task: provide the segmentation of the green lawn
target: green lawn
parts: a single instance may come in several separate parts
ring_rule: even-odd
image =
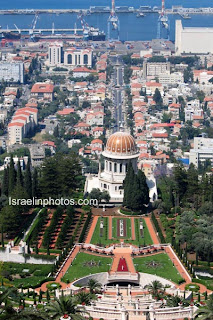
[[[119,239],[117,238],[127,239],[131,239],[131,220],[128,218],[113,218],[112,221],[112,226],[113,228],[112,233],[113,239]],[[121,219],[126,220],[126,230],[127,232],[126,237],[118,237],[117,234],[117,221],[119,220],[123,220]]]
[[[101,219],[99,216],[93,235],[91,241],[92,244],[99,245],[108,245],[117,242],[119,242],[119,240],[117,241],[108,239],[108,217],[103,217],[104,226],[103,231],[103,235],[101,238],[100,233],[100,225]]]
[[[178,283],[182,278],[181,276],[175,267],[173,267],[173,264],[171,260],[166,253],[162,253],[151,256],[136,258],[134,258],[133,261],[136,266],[135,267],[137,271],[145,273],[154,274],[156,275],[172,281],[176,283]],[[149,266],[148,264],[153,262],[153,261],[158,265],[155,267]]]
[[[134,221],[135,219],[135,228],[136,238],[140,244],[145,246],[153,244],[153,242],[149,232],[148,228],[144,219],[142,219],[143,223],[144,238],[143,236],[141,239],[140,232],[140,219],[135,218]]]
[[[48,275],[51,271],[52,269],[52,265],[38,264],[40,265],[32,264],[27,264],[17,263],[5,262],[4,261],[3,266],[2,274],[4,278],[7,278],[8,276],[12,276],[12,279],[10,279],[10,283],[15,286],[17,287],[21,286],[25,287],[38,286],[42,280],[46,279]]]
[[[74,261],[62,279],[62,281],[67,282],[67,281],[72,282],[75,280],[88,275],[102,272],[106,272],[110,270],[112,262],[112,258],[106,257],[101,257],[85,253],[80,252],[76,257]],[[99,265],[93,266],[87,265],[85,264],[90,262],[93,261],[96,263],[100,263]]]

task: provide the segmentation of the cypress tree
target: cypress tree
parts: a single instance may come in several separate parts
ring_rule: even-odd
[[[141,205],[145,205],[149,204],[150,199],[149,196],[149,188],[146,181],[146,177],[144,173],[140,170],[139,169],[138,174],[139,185],[141,201]]]
[[[17,186],[23,186],[23,177],[21,168],[20,161],[18,161],[17,168],[17,183],[16,181]]]
[[[38,195],[38,172],[36,168],[35,168],[33,172],[32,185],[32,197],[37,197]]]
[[[46,297],[48,303],[50,300],[50,296],[48,288],[46,292]]]
[[[123,205],[129,208],[131,208],[132,200],[133,186],[134,178],[135,174],[132,165],[131,161],[128,165],[127,173],[123,183],[124,189],[124,196]]]
[[[1,236],[2,240],[1,238],[2,245],[2,248],[4,248],[4,239],[3,230],[3,226],[2,224],[1,231]]]
[[[10,195],[14,189],[15,188],[16,180],[16,171],[14,165],[13,157],[11,155],[10,159],[9,174],[9,179],[8,194]]]
[[[134,180],[132,184],[131,202],[131,209],[134,210],[140,210],[142,207],[142,200],[141,196],[139,180],[137,175],[134,175]]]
[[[24,178],[24,186],[27,193],[30,199],[32,196],[32,183],[31,170],[31,166],[30,161],[29,159],[26,167],[26,170]]]
[[[1,193],[3,194],[1,195],[5,195],[8,196],[9,180],[9,169],[7,166],[4,170],[3,180]]]

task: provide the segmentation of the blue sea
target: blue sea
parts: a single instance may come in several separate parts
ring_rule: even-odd
[[[120,21],[120,40],[150,40],[156,38],[158,14],[148,14],[142,18],[136,18],[136,15],[132,13],[122,13],[118,14]],[[0,0],[0,9],[48,9],[46,8],[55,9],[78,9],[85,9],[91,6],[111,6],[111,0],[27,0]],[[37,23],[36,28],[51,28],[53,22],[56,28],[72,28],[76,22],[79,29],[81,26],[76,14],[63,14],[59,15],[51,14],[41,14]],[[14,23],[20,28],[30,28],[32,23],[33,17],[32,15],[0,15],[0,24],[2,28],[14,28]],[[204,27],[213,27],[213,15],[192,15],[191,19],[183,20],[183,26]],[[181,5],[185,7],[213,7],[213,0],[166,0],[166,7],[170,8],[174,5]],[[91,25],[107,32],[107,24],[108,14],[93,14],[85,18],[89,25]],[[161,5],[161,0],[115,0],[117,6],[133,6],[137,8],[142,5],[159,6]],[[173,41],[175,37],[175,20],[180,18],[180,16],[170,15],[170,37]]]

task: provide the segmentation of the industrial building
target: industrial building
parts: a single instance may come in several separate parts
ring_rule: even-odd
[[[23,83],[24,81],[24,64],[21,62],[9,62],[1,61],[0,64],[0,81],[2,80],[10,82],[18,82]]]
[[[191,27],[183,27],[182,25],[182,21],[180,20],[176,20],[176,24],[175,45],[175,49],[176,55],[187,54],[204,54],[213,53],[213,28]]]

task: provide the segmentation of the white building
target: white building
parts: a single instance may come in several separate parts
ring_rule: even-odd
[[[88,48],[78,49],[74,47],[70,47],[64,48],[63,43],[61,42],[55,42],[49,46],[48,61],[48,65],[51,67],[64,67],[69,68],[79,66],[84,66],[91,67],[92,65],[92,52],[93,52],[91,48]]]
[[[166,72],[170,73],[170,62],[158,62],[160,63],[152,62],[144,62],[143,65],[143,77],[146,78],[149,76],[158,76],[163,73],[167,73]]]
[[[122,203],[124,195],[123,182],[126,176],[128,165],[131,161],[134,171],[137,173],[139,152],[137,146],[133,137],[129,133],[125,132],[116,132],[110,136],[108,140],[104,151],[102,154],[104,158],[104,171],[102,172],[99,170],[98,176],[94,176],[88,175],[85,186],[85,192],[91,192],[93,188],[98,188],[102,191],[108,191],[110,196],[110,202],[115,203]],[[152,200],[154,196],[153,192],[156,188],[155,182],[151,183],[148,180],[146,185],[150,186],[150,197]],[[157,190],[156,192],[155,199],[157,195]]]
[[[213,166],[213,139],[210,138],[196,137],[194,139],[194,148],[190,150],[190,156],[189,154],[190,164],[193,163],[197,168],[199,163],[199,162],[204,163],[205,163],[206,160],[210,160],[210,161]]]
[[[184,110],[185,114],[185,121],[193,121],[196,116],[197,120],[202,120],[204,115],[203,110],[200,106],[200,101],[197,99],[196,99],[188,102],[187,105]]]
[[[176,26],[175,45],[175,49],[176,55],[180,55],[185,53],[198,54],[204,54],[213,53],[213,28],[189,27],[186,28],[182,26],[182,21],[180,20],[176,20]]]
[[[184,78],[183,73],[179,72],[174,72],[176,73],[163,73],[159,74],[159,81],[162,85],[177,84],[182,83],[184,82]]]
[[[21,62],[7,62],[1,61],[0,64],[0,81],[2,80],[12,82],[18,82],[23,83],[24,81],[24,64]]]

